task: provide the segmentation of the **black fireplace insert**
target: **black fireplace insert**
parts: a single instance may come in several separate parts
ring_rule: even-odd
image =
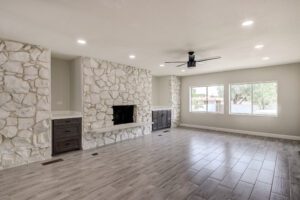
[[[133,116],[134,110],[134,106],[132,105],[124,105],[120,106],[112,106],[113,110],[113,119],[114,125],[129,123],[133,123],[134,121]]]

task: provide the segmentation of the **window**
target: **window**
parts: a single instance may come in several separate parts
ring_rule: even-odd
[[[191,87],[190,94],[190,111],[193,112],[205,112],[220,113],[224,113],[224,86],[209,86],[207,87]]]
[[[230,85],[230,113],[235,114],[263,115],[277,115],[277,82],[268,82],[266,83],[261,83],[239,84],[234,84]]]
[[[230,91],[231,95],[231,113],[250,114],[251,114],[251,109],[252,103],[251,92],[252,94],[251,84],[240,84],[236,85],[231,85]]]
[[[211,112],[224,113],[224,86],[209,86],[208,89],[208,110],[206,111]]]
[[[277,115],[277,83],[271,82],[269,83],[261,83],[253,84],[253,114],[258,114],[258,115],[262,114],[267,115]]]
[[[205,112],[207,109],[207,101],[206,103],[207,95],[207,88],[205,87],[194,87],[192,88],[191,89],[191,111],[194,112]]]

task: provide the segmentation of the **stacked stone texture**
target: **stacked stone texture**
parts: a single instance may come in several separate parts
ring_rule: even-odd
[[[7,40],[0,40],[0,169],[16,166],[32,162],[46,159],[50,157],[50,103],[50,51],[41,47]]]
[[[170,102],[171,100],[172,114],[172,127],[178,127],[180,124],[180,113],[181,107],[180,109],[181,104],[180,95],[181,85],[181,81],[180,77],[175,76],[171,76],[170,79],[170,83],[171,97]]]
[[[150,71],[129,66],[114,63],[97,59],[90,58],[86,58],[81,58],[81,62],[83,66],[83,108],[84,112],[83,121],[84,125],[83,138],[83,149],[88,149],[140,136],[151,133],[151,125],[121,130],[112,132],[100,133],[94,130],[113,126],[113,112],[112,105],[135,105],[135,118],[136,122],[151,122],[151,104],[152,76]]]

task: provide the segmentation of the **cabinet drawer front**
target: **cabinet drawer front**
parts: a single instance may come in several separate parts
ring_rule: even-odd
[[[54,153],[56,154],[69,151],[74,150],[79,150],[80,148],[80,140],[78,139],[67,139],[69,140],[65,140],[57,141],[54,145],[53,150],[54,148]]]
[[[76,124],[81,124],[81,118],[71,118],[69,119],[59,119],[53,120],[53,124],[56,125],[61,125]]]
[[[73,126],[55,126],[53,130],[53,135],[54,139],[59,138],[67,138],[76,136],[79,137],[81,132],[81,126],[75,125]]]

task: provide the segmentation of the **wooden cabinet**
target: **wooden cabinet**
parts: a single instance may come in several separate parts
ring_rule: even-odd
[[[171,126],[171,110],[159,110],[155,111],[152,111],[152,120],[153,124],[152,127],[152,131],[159,130],[172,127]]]
[[[52,120],[52,155],[56,155],[62,153],[74,150],[80,150],[81,148],[81,142],[82,122],[81,118],[73,118],[69,119],[58,119]]]
[[[170,128],[171,126],[171,118],[172,118],[171,114],[171,110],[168,110],[167,113],[167,128]]]
[[[152,123],[153,121],[152,127],[152,131],[158,130],[158,112],[156,111],[152,111]]]

